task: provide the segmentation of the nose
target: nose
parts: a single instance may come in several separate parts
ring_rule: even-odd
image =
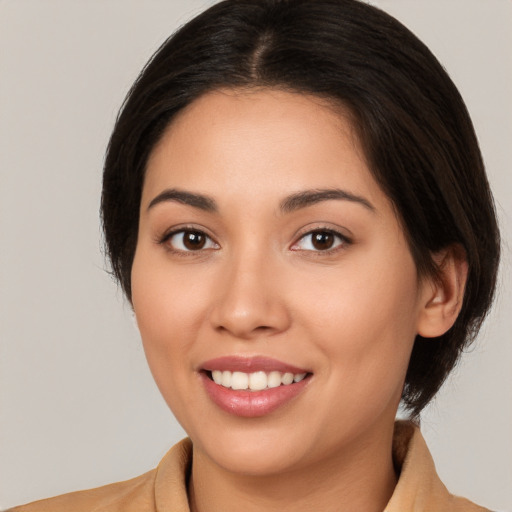
[[[228,333],[237,338],[248,340],[283,332],[290,326],[291,318],[285,295],[285,289],[282,285],[279,269],[271,263],[271,258],[259,257],[254,254],[245,258],[241,257],[236,262],[224,262],[226,270],[220,273],[210,316],[211,325],[217,332]]]

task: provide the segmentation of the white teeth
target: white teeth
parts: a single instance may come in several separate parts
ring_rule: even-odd
[[[232,373],[231,382],[231,388],[235,390],[243,390],[248,388],[249,384],[249,375],[245,373],[241,372],[234,372]]]
[[[230,371],[224,371],[223,370],[222,375],[221,385],[225,387],[231,387],[231,375],[232,375]]]
[[[212,378],[215,383],[224,387],[236,390],[245,390],[258,391],[278,387],[281,385],[288,385],[302,381],[306,377],[307,373],[294,374],[290,372],[282,373],[278,371],[273,371],[268,373],[261,371],[250,373],[215,370],[211,372]]]
[[[270,389],[271,388],[277,387],[281,385],[281,373],[277,371],[273,371],[271,372],[270,372],[267,378],[267,385]]]
[[[249,389],[254,390],[264,390],[267,386],[267,377],[266,372],[260,371],[255,373],[251,373],[249,376]]]
[[[281,381],[283,385],[288,385],[292,383],[294,379],[294,377],[293,373],[285,373],[282,377]]]

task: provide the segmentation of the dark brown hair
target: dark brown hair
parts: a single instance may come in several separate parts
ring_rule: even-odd
[[[472,122],[457,88],[428,48],[395,19],[376,8],[355,0],[225,0],[213,6],[185,25],[165,42],[145,67],[126,98],[112,134],[105,161],[102,202],[102,214],[107,250],[114,274],[131,301],[131,270],[137,239],[139,209],[146,162],[164,130],[178,112],[206,92],[220,88],[270,87],[322,96],[350,110],[372,173],[394,205],[403,226],[420,275],[436,275],[432,254],[453,244],[463,248],[469,265],[469,272],[462,309],[454,326],[445,335],[433,340],[416,339],[405,382],[403,401],[413,416],[417,415],[436,393],[464,349],[474,338],[492,302],[499,258],[499,235],[493,202]]]

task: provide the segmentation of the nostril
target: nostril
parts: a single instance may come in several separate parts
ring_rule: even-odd
[[[254,329],[256,331],[263,331],[263,332],[272,330],[272,327],[268,326],[259,326]]]
[[[224,325],[218,325],[213,328],[218,332],[222,334],[226,333],[230,333],[239,338],[244,339],[248,339],[252,338],[256,335],[268,335],[274,332],[279,330],[279,328],[265,325],[261,325],[253,326],[247,323],[242,322],[238,321],[238,322],[227,323]]]

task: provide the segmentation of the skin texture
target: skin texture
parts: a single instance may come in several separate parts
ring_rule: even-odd
[[[194,443],[194,458],[189,492],[193,511],[270,510],[383,510],[396,482],[390,454],[393,424],[415,335],[437,336],[450,327],[457,315],[464,282],[464,264],[448,250],[436,257],[444,266],[440,281],[419,278],[399,221],[390,203],[369,172],[348,118],[314,97],[273,90],[216,91],[199,98],[174,120],[149,158],[142,199],[138,242],[132,272],[133,304],[150,368],[166,401]],[[202,363],[213,358],[232,356],[266,356],[308,370],[311,374],[301,394],[270,414],[246,419],[223,411],[207,395],[200,372]],[[329,199],[283,213],[279,205],[293,193],[322,189],[341,189],[366,200],[371,206],[345,199]],[[215,213],[172,199],[149,204],[167,188],[208,196],[218,204]],[[161,242],[165,234],[185,228],[201,231],[208,236],[202,250],[187,250],[179,233]],[[339,231],[330,250],[315,249],[310,233],[315,230]]]

